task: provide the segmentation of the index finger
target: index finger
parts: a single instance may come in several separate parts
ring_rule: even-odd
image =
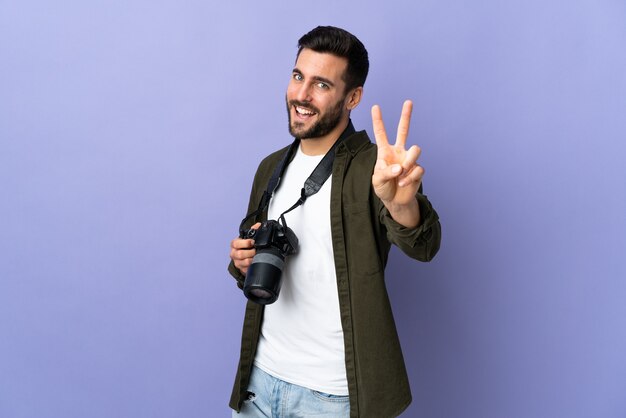
[[[373,130],[377,146],[378,145],[389,145],[382,117],[380,106],[374,105],[371,110],[372,121],[373,125]]]
[[[406,140],[408,136],[412,111],[413,104],[411,100],[406,100],[403,105],[402,111],[398,127],[396,141],[395,145],[405,149]]]
[[[231,241],[231,248],[236,249],[248,249],[253,248],[254,243],[254,239],[247,239],[237,238]]]

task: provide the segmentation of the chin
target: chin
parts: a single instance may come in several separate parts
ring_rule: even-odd
[[[301,138],[301,135],[307,132],[307,128],[302,124],[298,123],[299,124],[290,124],[289,128],[290,134],[294,137]]]

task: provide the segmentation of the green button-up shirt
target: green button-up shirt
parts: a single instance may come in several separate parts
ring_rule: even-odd
[[[377,155],[377,147],[369,139],[364,130],[347,137],[337,148],[332,172],[331,205],[331,231],[345,349],[345,358],[350,404],[350,417],[375,418],[395,417],[407,408],[411,401],[409,383],[384,279],[384,272],[391,244],[395,244],[410,257],[423,261],[431,261],[440,247],[441,229],[438,216],[428,200],[421,192],[416,195],[421,215],[421,224],[415,228],[407,228],[394,221],[383,204],[372,190],[371,178]],[[239,411],[244,400],[255,355],[263,318],[264,306],[248,301],[244,319],[239,366],[229,406]],[[276,166],[287,148],[267,156],[261,163],[256,173],[249,202],[248,214],[255,209]],[[236,278],[238,286],[242,288],[245,277],[231,262],[228,270]],[[256,219],[250,219],[245,227],[266,220],[266,211]]]

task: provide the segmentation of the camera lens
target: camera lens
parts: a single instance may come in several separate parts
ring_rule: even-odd
[[[272,295],[271,293],[265,290],[258,288],[253,288],[248,292],[256,298],[265,299],[269,299],[273,296]]]
[[[284,256],[278,249],[271,247],[258,250],[247,272],[243,290],[246,297],[254,302],[261,304],[270,304],[276,301],[278,297],[281,285],[281,276],[284,263]]]

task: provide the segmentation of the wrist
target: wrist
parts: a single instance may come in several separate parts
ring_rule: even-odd
[[[421,221],[419,205],[416,199],[412,199],[406,203],[397,203],[390,201],[382,201],[389,212],[390,216],[398,223],[408,228],[413,228],[418,227]]]

